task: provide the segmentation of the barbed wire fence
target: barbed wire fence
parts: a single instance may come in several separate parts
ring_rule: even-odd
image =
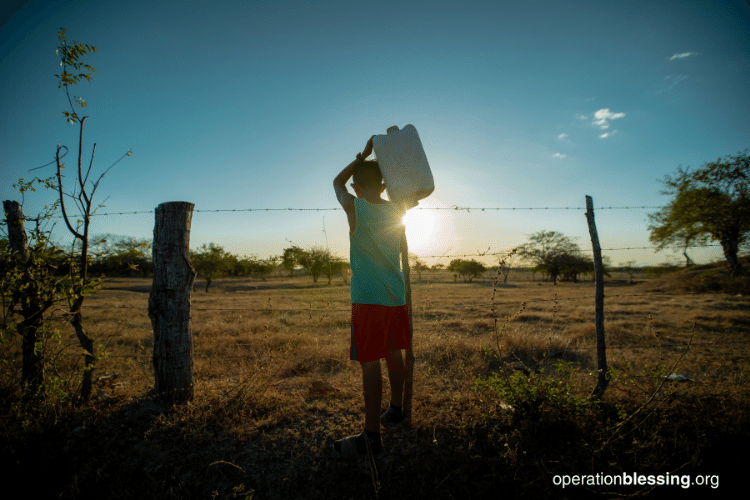
[[[587,207],[472,207],[463,207],[456,205],[445,207],[415,207],[410,210],[436,210],[459,211],[506,211],[559,210],[570,210],[585,211]],[[255,208],[233,209],[193,209],[194,213],[249,212],[301,211],[299,212],[312,211],[343,211],[342,207],[318,208],[286,207],[288,208]],[[646,209],[664,209],[668,206],[647,206],[609,206],[595,207],[595,210],[623,210]],[[108,212],[91,214],[93,216],[129,215],[146,214],[153,214],[153,211],[123,211],[119,212]]]
[[[278,312],[303,312],[311,314],[350,313],[350,309],[334,309],[329,306],[325,309],[311,308],[279,308],[275,309],[261,308],[190,307],[193,311],[212,312],[237,312],[266,314]],[[471,212],[508,211],[584,211],[585,207],[466,207],[452,206],[450,207],[416,207],[415,210],[442,210]],[[245,209],[198,209],[193,211],[199,213],[260,212],[307,212],[338,211],[342,208],[249,208]],[[494,257],[499,258],[508,254],[513,249],[503,249],[490,252],[488,248],[486,252],[434,255],[420,255],[415,257],[419,259],[436,258]],[[660,349],[664,347],[684,348],[686,344],[639,345],[615,345],[607,346],[608,349]],[[659,209],[664,207],[652,206],[621,206],[597,207],[596,210],[618,210]],[[134,211],[130,212],[111,212],[94,214],[95,217],[154,214],[154,211]],[[568,300],[591,300],[595,296],[570,298],[558,297],[551,299],[532,299],[527,302],[534,303],[554,302]],[[715,346],[744,344],[750,341],[726,341],[722,342],[693,342],[692,346]],[[686,294],[650,293],[619,295],[618,297],[684,296]],[[653,250],[654,246],[646,247],[623,247],[601,248],[604,251]],[[517,306],[517,302],[494,302],[486,306],[490,308],[502,305]],[[569,349],[584,351],[597,349],[596,347],[574,346]],[[719,245],[696,245],[690,248],[721,247]],[[662,249],[684,250],[683,246],[669,246]],[[128,309],[148,310],[144,307],[121,306]],[[92,309],[109,308],[108,306],[88,305]],[[253,356],[246,354],[226,357],[248,358]],[[195,355],[195,357],[212,358],[216,355]],[[332,260],[346,262],[345,258],[337,258]],[[114,357],[132,358],[135,356],[109,356]],[[594,249],[580,249],[590,253]]]
[[[410,210],[423,211],[450,211],[471,213],[471,211],[479,212],[506,211],[516,212],[533,211],[585,211],[586,207],[557,206],[517,207],[465,207],[454,205],[445,207],[415,207]],[[220,213],[265,212],[314,212],[343,211],[342,207],[319,208],[290,207],[286,208],[253,208],[231,209],[194,209],[193,213],[215,214]],[[507,255],[513,248],[503,248],[490,252],[484,252],[442,255],[414,255],[417,259],[438,258],[451,258],[499,256]],[[128,211],[93,213],[91,217],[123,216],[132,215],[153,215],[153,211],[136,210]],[[627,210],[660,209],[667,208],[663,206],[642,206],[608,206],[596,207],[595,210]],[[656,250],[657,246],[650,246],[601,248],[602,251]],[[692,244],[687,249],[712,248],[720,248],[720,244]],[[667,246],[658,247],[659,250],[686,250],[683,246]],[[344,257],[329,259],[333,261],[348,261]],[[593,252],[591,248],[580,248],[581,252]],[[61,216],[55,216],[52,218],[61,218]]]

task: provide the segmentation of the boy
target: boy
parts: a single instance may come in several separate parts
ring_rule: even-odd
[[[378,162],[365,160],[372,152],[372,136],[368,141],[364,151],[336,177],[333,183],[337,198],[347,214],[350,230],[351,295],[352,311],[350,358],[361,362],[365,405],[365,424],[363,433],[334,442],[334,450],[343,458],[355,458],[367,455],[368,450],[376,457],[383,453],[380,431],[380,423],[397,425],[403,423],[402,401],[405,373],[402,349],[409,349],[409,318],[405,298],[404,278],[401,270],[399,257],[404,229],[402,219],[406,207],[381,199],[384,188]],[[380,361],[386,358],[391,389],[390,408],[381,416],[382,380]],[[347,191],[346,183],[351,176],[356,197]]]

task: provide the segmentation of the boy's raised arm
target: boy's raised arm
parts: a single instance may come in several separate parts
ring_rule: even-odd
[[[352,176],[354,165],[361,160],[356,159],[342,170],[333,181],[334,189],[338,200],[346,212],[354,209],[354,196],[347,191],[346,183]]]
[[[334,188],[338,200],[346,212],[354,211],[354,201],[355,197],[347,190],[346,184],[353,174],[354,165],[368,157],[372,152],[373,146],[372,142],[374,134],[368,141],[364,150],[360,156],[361,157],[354,160],[337,175],[333,182]]]

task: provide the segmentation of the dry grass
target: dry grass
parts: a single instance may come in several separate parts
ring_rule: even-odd
[[[540,417],[506,412],[496,392],[474,388],[475,380],[520,369],[530,381],[556,376],[552,363],[560,360],[581,365],[566,383],[574,397],[585,397],[595,385],[594,289],[592,282],[551,284],[511,274],[510,284],[494,287],[491,276],[471,284],[454,281],[450,273],[425,273],[413,284],[416,369],[412,427],[384,433],[384,444],[393,452],[373,469],[363,464],[340,463],[329,452],[333,440],[360,431],[363,421],[360,369],[349,358],[349,288],[339,281],[314,285],[309,278],[218,281],[206,293],[198,282],[191,307],[195,355],[195,401],[188,406],[167,408],[147,394],[154,382],[150,356],[153,337],[147,311],[150,280],[115,279],[87,302],[86,325],[97,336],[99,353],[108,352],[97,364],[95,376],[117,374],[97,384],[101,395],[88,407],[64,413],[44,428],[13,437],[6,431],[5,455],[13,471],[55,465],[58,471],[47,484],[50,493],[68,498],[183,498],[242,497],[235,488],[241,484],[262,498],[398,498],[406,496],[453,498],[469,495],[495,498],[499,487],[510,497],[558,496],[563,492],[551,482],[554,475],[641,471],[655,475],[677,470],[720,474],[725,484],[733,479],[708,461],[721,443],[738,446],[748,438],[748,340],[750,302],[746,295],[676,292],[669,278],[630,285],[620,276],[606,285],[605,314],[609,365],[617,370],[601,406],[578,414],[548,413]],[[650,404],[639,418],[616,430],[621,411],[631,414],[650,397],[692,336],[692,344],[676,371],[695,382],[661,389],[656,405]],[[73,368],[79,357],[71,333],[65,331],[62,344],[71,344],[55,360],[57,371]],[[613,488],[596,487],[571,490],[575,496],[600,496]],[[331,384],[332,391],[311,392],[312,382]],[[18,358],[6,348],[4,358],[17,368]],[[3,420],[13,412],[7,396],[3,405]],[[618,493],[634,493],[638,488],[619,488]]]

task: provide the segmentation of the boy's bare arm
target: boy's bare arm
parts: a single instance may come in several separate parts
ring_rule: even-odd
[[[364,150],[360,155],[361,159],[356,159],[341,171],[334,180],[333,183],[337,198],[339,202],[347,213],[354,213],[354,202],[355,198],[347,189],[346,184],[353,174],[354,165],[363,159],[367,158],[372,152],[372,140],[374,136],[372,136],[368,141]]]
[[[347,190],[346,184],[352,176],[354,165],[361,160],[356,159],[342,170],[333,181],[334,188],[338,200],[346,212],[353,211],[354,209],[354,201],[355,197]]]

